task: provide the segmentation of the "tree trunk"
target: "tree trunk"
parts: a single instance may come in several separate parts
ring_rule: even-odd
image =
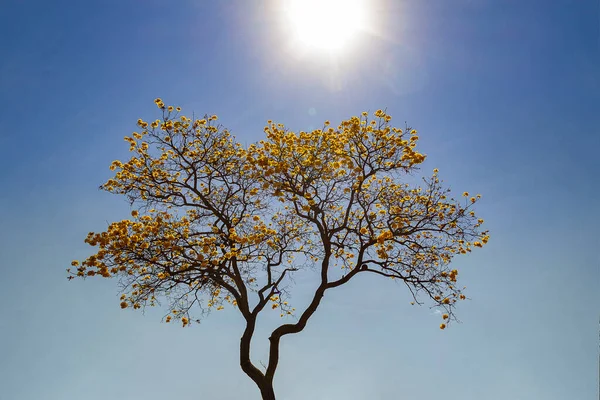
[[[262,400],[276,400],[273,385],[273,376],[266,376],[257,368],[252,364],[250,357],[250,347],[256,321],[254,315],[252,318],[248,318],[247,321],[246,328],[240,340],[240,365],[242,369],[255,383],[261,392]]]
[[[260,385],[260,389],[262,397],[262,400],[276,400],[272,382],[265,382]]]

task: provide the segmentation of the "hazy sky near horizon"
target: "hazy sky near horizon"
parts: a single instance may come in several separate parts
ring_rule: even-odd
[[[82,241],[89,231],[103,231],[109,222],[128,217],[130,210],[125,199],[97,190],[110,175],[110,162],[129,156],[123,137],[136,130],[135,120],[159,117],[153,100],[156,96],[190,114],[215,114],[244,144],[262,139],[264,122],[271,118],[295,130],[317,128],[327,119],[334,123],[362,112],[385,108],[402,128],[406,122],[420,131],[420,149],[429,156],[422,169],[427,176],[434,167],[456,194],[468,191],[484,195],[477,209],[492,234],[488,247],[454,260],[471,301],[461,303],[457,313],[462,323],[441,332],[440,318],[427,307],[412,307],[406,288],[376,277],[363,277],[330,292],[302,334],[285,337],[274,388],[282,400],[441,399],[479,400],[532,399],[594,399],[598,389],[598,323],[600,300],[599,214],[600,132],[600,7],[597,0],[372,0],[371,32],[360,32],[345,52],[334,55],[296,48],[275,1],[193,0],[170,2],[153,0],[57,1],[2,1],[0,32],[0,183],[0,400],[259,399],[259,391],[237,365],[242,319],[233,309],[211,314],[202,324],[186,328],[160,322],[162,311],[136,312],[119,308],[116,280],[67,281],[65,270],[73,259],[86,257],[94,251]],[[266,362],[267,329],[279,318],[271,315],[262,318],[254,340],[253,360]],[[295,297],[301,304],[315,286],[315,276],[299,274]]]

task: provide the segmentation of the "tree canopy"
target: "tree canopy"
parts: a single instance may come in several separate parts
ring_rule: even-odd
[[[282,124],[268,121],[264,129],[265,139],[243,147],[213,115],[198,119],[183,116],[180,109],[155,101],[163,116],[153,122],[138,119],[139,131],[125,138],[133,155],[128,161],[114,161],[109,168],[116,173],[100,189],[127,196],[133,208],[130,219],[111,223],[103,233],[90,232],[85,240],[98,251],[83,261],[73,261],[69,277],[117,277],[122,290],[120,307],[137,309],[162,304],[167,306],[164,322],[178,321],[186,327],[210,311],[236,306],[247,324],[240,343],[240,366],[255,381],[265,399],[274,399],[273,379],[279,357],[279,341],[282,336],[300,332],[317,309],[325,291],[340,286],[361,274],[375,274],[402,282],[412,294],[415,304],[429,303],[442,311],[441,330],[455,318],[455,307],[465,296],[457,282],[458,270],[450,267],[451,258],[485,245],[490,237],[472,208],[481,197],[464,192],[458,200],[450,197],[450,190],[442,186],[437,169],[418,186],[407,183],[405,177],[414,173],[427,156],[417,150],[418,131],[391,126],[391,116],[381,110],[352,117],[335,127],[325,120],[323,127],[309,132],[291,132]],[[250,343],[258,314],[265,309],[275,309],[285,320],[271,333],[269,361],[264,372],[250,361]],[[316,271],[321,277],[308,308],[298,311],[292,307],[292,276]]]

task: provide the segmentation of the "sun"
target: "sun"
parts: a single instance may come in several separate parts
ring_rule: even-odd
[[[333,52],[338,51],[348,46],[356,34],[363,29],[367,11],[366,0],[288,0],[286,10],[287,17],[296,39],[306,47]]]

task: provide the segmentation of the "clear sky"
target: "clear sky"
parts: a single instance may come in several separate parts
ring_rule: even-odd
[[[185,0],[174,2],[152,0],[58,1],[2,1],[0,32],[0,183],[0,400],[66,400],[259,399],[259,392],[237,365],[242,319],[233,309],[213,314],[201,324],[186,328],[160,322],[160,311],[142,313],[120,309],[116,281],[97,279],[67,282],[65,269],[73,258],[84,258],[94,250],[82,242],[88,231],[103,231],[107,223],[129,216],[127,201],[96,189],[111,175],[110,162],[129,155],[123,137],[136,129],[135,120],[156,118],[155,96],[188,112],[215,114],[245,144],[261,139],[264,122],[271,118],[294,129],[312,129],[328,119],[335,123],[364,111],[386,108],[400,127],[406,121],[420,131],[420,147],[428,156],[423,173],[439,167],[441,176],[458,194],[465,190],[484,195],[477,209],[492,233],[488,247],[454,260],[471,301],[461,303],[457,313],[462,322],[442,332],[438,327],[440,318],[427,307],[412,307],[402,285],[368,276],[330,292],[304,332],[283,338],[281,360],[274,384],[280,399],[358,400],[363,399],[540,399],[595,399],[598,385],[598,320],[600,309],[599,205],[600,141],[600,13],[598,0],[372,0],[371,30],[358,33],[343,52],[332,55],[295,45],[275,1]],[[265,318],[255,337],[253,359],[265,361],[270,316]],[[314,286],[314,276],[299,276],[296,297],[301,302]]]

